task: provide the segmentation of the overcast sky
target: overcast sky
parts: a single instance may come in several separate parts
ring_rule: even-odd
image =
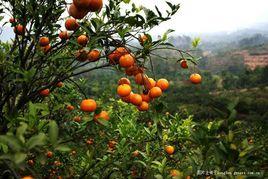
[[[177,34],[201,33],[222,32],[232,32],[241,29],[248,28],[252,28],[256,25],[261,24],[268,23],[268,0],[169,0],[170,2],[177,3],[181,3],[181,8],[177,14],[169,21],[154,29],[152,32],[154,35],[163,34],[166,30],[170,28],[175,30]],[[131,1],[149,8],[153,8],[156,4],[160,10],[164,11],[168,8],[165,2],[167,0],[131,0]],[[12,29],[8,28],[3,30],[5,31],[0,35],[0,39],[10,38],[10,34],[13,34]]]

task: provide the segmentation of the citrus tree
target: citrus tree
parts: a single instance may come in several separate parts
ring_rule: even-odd
[[[176,48],[171,44],[167,42],[167,36],[173,30],[169,30],[155,41],[149,33],[151,29],[168,20],[179,10],[179,5],[167,2],[167,9],[163,10],[158,8],[150,9],[139,7],[127,0],[112,0],[108,1],[96,0],[76,0],[69,2],[62,0],[22,0],[2,0],[0,4],[1,20],[5,21],[8,16],[10,21],[3,24],[9,23],[13,28],[15,36],[9,43],[1,43],[0,69],[1,79],[0,91],[1,149],[1,171],[3,177],[11,176],[18,178],[28,175],[36,178],[73,177],[93,177],[97,178],[106,177],[125,178],[131,176],[154,177],[170,177],[168,170],[176,167],[177,159],[172,156],[175,151],[175,143],[168,137],[168,133],[173,133],[173,138],[177,132],[186,137],[190,135],[191,117],[185,121],[173,123],[179,116],[160,115],[151,117],[157,111],[161,111],[163,104],[157,101],[168,88],[170,83],[165,79],[156,79],[153,66],[155,56],[162,57],[156,52],[165,49],[173,50],[179,55],[174,63],[180,62],[181,68],[188,68],[188,64],[195,65],[197,60],[189,52]],[[91,72],[99,69],[112,69],[121,73],[123,78],[119,79],[116,91],[121,100],[117,101],[111,98],[107,103],[88,95],[82,88],[83,80],[77,80],[82,74]],[[190,81],[194,84],[198,84],[202,81],[200,74],[191,74]],[[171,176],[184,176],[178,170],[171,170]],[[148,111],[152,103],[153,107],[151,112],[141,114],[142,111]],[[197,46],[199,40],[193,41],[193,47]],[[186,175],[191,174],[192,170],[187,168]],[[168,129],[171,123],[174,124],[172,129]],[[147,77],[150,73],[154,78]]]

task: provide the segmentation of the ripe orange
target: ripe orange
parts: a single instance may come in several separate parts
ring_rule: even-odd
[[[49,151],[46,153],[47,158],[52,158],[53,156],[53,152]]]
[[[42,47],[49,45],[50,42],[48,37],[41,37],[39,40],[39,45]]]
[[[82,46],[86,46],[86,45],[88,42],[89,38],[85,35],[80,35],[77,39],[77,43],[81,45]]]
[[[156,98],[161,96],[162,95],[162,91],[161,88],[157,87],[152,87],[154,88],[150,89],[149,94],[150,98]]]
[[[139,74],[135,75],[135,80],[136,84],[143,85],[144,83],[144,78],[145,78],[143,74],[141,73],[137,73]]]
[[[148,111],[149,109],[149,104],[147,102],[143,101],[142,102],[138,107],[138,110],[141,111]]]
[[[130,103],[130,96],[132,93],[131,91],[130,95],[123,97],[121,97],[122,101],[127,102],[125,103]]]
[[[83,62],[87,60],[88,58],[88,51],[87,51],[83,49],[78,51],[75,53],[75,55],[76,59],[81,62]]]
[[[94,143],[94,139],[90,138],[85,142],[89,145],[92,145]]]
[[[183,59],[183,60],[180,61],[180,63],[181,67],[185,69],[189,67],[188,66],[187,61]]]
[[[138,157],[139,156],[139,152],[140,151],[136,150],[132,153],[133,157]]]
[[[75,116],[73,119],[74,121],[79,123],[80,121],[81,123],[81,117],[79,116]]]
[[[134,93],[130,95],[130,102],[134,105],[138,106],[142,104],[142,99],[141,95],[137,94],[134,94]]]
[[[67,31],[61,31],[59,34],[59,38],[63,40],[65,40],[69,39],[69,35]]]
[[[16,20],[15,18],[11,18],[10,17],[9,22],[13,24],[14,22],[15,24]]]
[[[91,50],[88,54],[88,60],[94,62],[98,60],[99,60],[100,56],[100,51],[98,50]]]
[[[28,160],[27,164],[28,162],[28,165],[33,166],[34,164],[34,160],[30,159],[32,160]]]
[[[65,21],[65,26],[67,30],[73,31],[77,29],[79,26],[79,25],[76,20],[77,19],[69,18]]]
[[[173,146],[166,146],[165,149],[166,153],[170,155],[172,155],[174,153],[175,149]]]
[[[35,179],[31,176],[25,176],[20,179]]]
[[[121,56],[119,60],[119,63],[121,67],[126,68],[131,66],[134,65],[135,61],[134,57],[130,54],[126,54],[126,55]]]
[[[14,32],[18,35],[23,35],[25,31],[25,27],[23,25],[19,24],[18,25],[14,27]]]
[[[101,10],[103,5],[103,1],[101,0],[90,0],[90,5],[89,3],[88,10],[91,12],[96,12]]]
[[[118,48],[109,54],[108,57],[110,64],[114,64],[113,65],[120,63],[119,62],[120,57],[124,55],[129,53],[128,50],[124,47],[118,47]]]
[[[91,0],[73,0],[73,4],[79,9],[85,10],[89,7],[90,3]]]
[[[71,105],[67,105],[66,109],[70,111],[71,111],[75,109],[74,106]]]
[[[127,78],[121,78],[120,80],[119,78],[118,85],[126,84],[131,85],[131,83],[129,79]]]
[[[50,92],[50,90],[49,89],[45,89],[43,90],[42,90],[38,93],[42,96],[45,97],[49,96]]]
[[[97,104],[95,100],[91,99],[86,99],[82,101],[80,105],[80,109],[85,112],[94,112],[96,110],[97,106]]]
[[[168,89],[169,87],[169,82],[165,79],[159,79],[156,84],[157,87],[161,88],[162,91],[164,91]]]
[[[43,47],[41,47],[42,50],[45,54],[48,53],[51,48],[50,44],[47,45]]]
[[[196,73],[195,73],[190,76],[190,80],[193,84],[197,84],[201,83],[202,79],[201,75],[200,75]]]
[[[63,82],[59,82],[55,85],[60,88],[64,86],[64,83]]]
[[[95,114],[94,117],[94,121],[98,121],[98,119],[103,119],[107,121],[110,119],[108,112],[104,111],[102,111],[98,114]]]
[[[141,94],[142,100],[148,103],[152,100],[151,99],[148,94]]]
[[[144,45],[144,44],[148,39],[147,35],[144,34],[139,36],[139,40],[142,45]]]
[[[117,88],[117,94],[121,97],[125,97],[129,95],[130,95],[132,89],[131,89],[130,85],[126,84],[122,84],[121,86],[120,84]]]
[[[144,84],[146,88],[146,89],[150,89],[156,86],[156,81],[154,79],[145,77],[144,80]]]
[[[69,15],[76,19],[82,19],[86,16],[88,12],[87,10],[79,9],[73,4],[71,4],[68,11]]]

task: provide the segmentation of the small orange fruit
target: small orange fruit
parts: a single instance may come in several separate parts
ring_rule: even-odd
[[[120,57],[129,53],[127,49],[124,47],[118,47],[117,49],[112,52],[108,55],[109,63],[115,65],[119,63],[119,61]]]
[[[161,88],[157,87],[152,87],[154,88],[150,89],[149,94],[150,98],[157,98],[161,96],[162,94],[162,92]]]
[[[86,99],[82,101],[80,105],[80,109],[85,112],[94,112],[97,108],[97,104],[95,100],[91,99]]]
[[[184,69],[188,68],[188,66],[187,61],[183,59],[183,60],[180,61],[181,68],[185,68]]]
[[[147,102],[143,101],[142,102],[138,107],[138,110],[141,111],[148,111],[149,109],[149,104]]]
[[[144,83],[144,78],[145,78],[143,74],[141,73],[137,73],[139,74],[135,75],[135,80],[136,84],[143,85]]]
[[[169,87],[169,82],[165,79],[159,79],[156,84],[157,88],[158,87],[163,91],[167,90]]]
[[[94,117],[94,121],[98,121],[98,119],[103,119],[107,121],[110,119],[109,115],[107,111],[102,111],[98,114],[95,114]]]
[[[144,84],[146,88],[146,89],[150,89],[156,86],[156,81],[152,78],[146,78],[145,76],[144,80]]]
[[[86,45],[88,42],[89,38],[85,35],[80,35],[77,39],[77,43],[81,45],[82,46],[86,46]]]
[[[69,39],[69,35],[67,31],[61,31],[59,34],[59,38],[63,40],[65,40]]]
[[[14,32],[18,35],[23,35],[25,31],[25,27],[23,25],[19,24],[18,25],[14,27]]]
[[[33,166],[34,164],[34,160],[30,159],[32,160],[28,160],[27,164],[28,162],[28,165]]]
[[[173,177],[175,177],[179,176],[179,171],[175,169],[174,169],[170,171],[170,175]]]
[[[96,50],[91,50],[88,54],[88,60],[94,62],[98,60],[99,60],[100,56],[100,51],[95,49]]]
[[[15,18],[11,18],[10,17],[9,22],[13,24],[14,22],[15,24],[16,20]]]
[[[41,37],[39,40],[39,45],[42,47],[49,45],[50,42],[48,37]]]
[[[151,99],[149,95],[147,94],[141,94],[142,100],[148,103],[152,100]]]
[[[94,139],[90,138],[85,142],[89,145],[92,145],[94,143]]]
[[[130,96],[132,93],[131,91],[130,95],[123,97],[121,97],[122,101],[127,102],[125,103],[130,103]]]
[[[48,46],[41,47],[42,50],[45,54],[48,53],[51,48],[50,44],[46,45]]]
[[[64,86],[64,83],[63,82],[59,82],[55,85],[60,88]]]
[[[88,10],[91,12],[97,12],[101,10],[103,6],[103,0],[90,0],[89,7],[88,5]]]
[[[75,109],[74,106],[70,105],[67,105],[66,109],[67,107],[67,110],[71,111]]]
[[[69,18],[65,21],[65,26],[67,30],[73,31],[77,29],[79,26],[79,25],[76,20],[77,19]]]
[[[175,150],[174,147],[169,145],[170,146],[167,146],[166,145],[165,150],[167,154],[172,155],[173,154]]]
[[[83,49],[79,50],[75,53],[75,55],[76,59],[81,62],[85,62],[88,58],[88,51],[87,51]]]
[[[50,95],[50,90],[48,89],[43,89],[45,90],[41,90],[39,93],[41,96],[46,97]]]
[[[25,176],[20,179],[35,179],[31,176]]]
[[[133,157],[138,157],[139,156],[139,152],[140,151],[136,150],[132,153]]]
[[[139,36],[139,40],[142,46],[143,45],[144,45],[145,42],[149,40],[148,39],[147,35],[144,34]]]
[[[200,75],[196,73],[195,73],[190,76],[190,80],[193,84],[197,84],[201,83],[202,79],[201,75]]]
[[[127,78],[121,78],[120,80],[119,78],[118,85],[126,84],[131,85],[131,83],[129,79]]]
[[[73,4],[71,4],[68,11],[69,15],[76,19],[82,19],[86,16],[88,12],[87,10],[79,9]]]
[[[142,99],[141,95],[137,94],[134,94],[134,93],[130,95],[130,102],[135,105],[138,106],[140,106],[142,103]]]
[[[47,158],[52,158],[53,156],[53,152],[49,151],[46,153]]]
[[[130,85],[126,84],[122,84],[121,86],[120,84],[117,88],[117,94],[121,97],[125,97],[129,95],[130,95],[132,89],[131,89]]]
[[[124,56],[120,57],[119,62],[120,66],[124,68],[130,67],[130,66],[134,65],[135,61],[134,57],[130,54],[125,54],[127,55],[122,55]]]

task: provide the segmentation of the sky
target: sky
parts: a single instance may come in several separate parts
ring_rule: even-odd
[[[241,29],[250,28],[254,28],[254,26],[266,23],[268,25],[268,0],[169,0],[170,2],[175,3],[180,3],[181,7],[177,14],[169,21],[164,23],[151,31],[152,35],[159,35],[163,34],[166,30],[170,29],[174,29],[176,34],[192,34],[223,32],[233,32]],[[165,2],[167,0],[130,0],[138,5],[142,5],[148,8],[154,8],[155,5],[157,5],[161,11],[165,11],[168,7]],[[13,35],[12,29],[8,28],[4,28],[3,34],[0,34],[0,39],[5,40],[9,38]]]

